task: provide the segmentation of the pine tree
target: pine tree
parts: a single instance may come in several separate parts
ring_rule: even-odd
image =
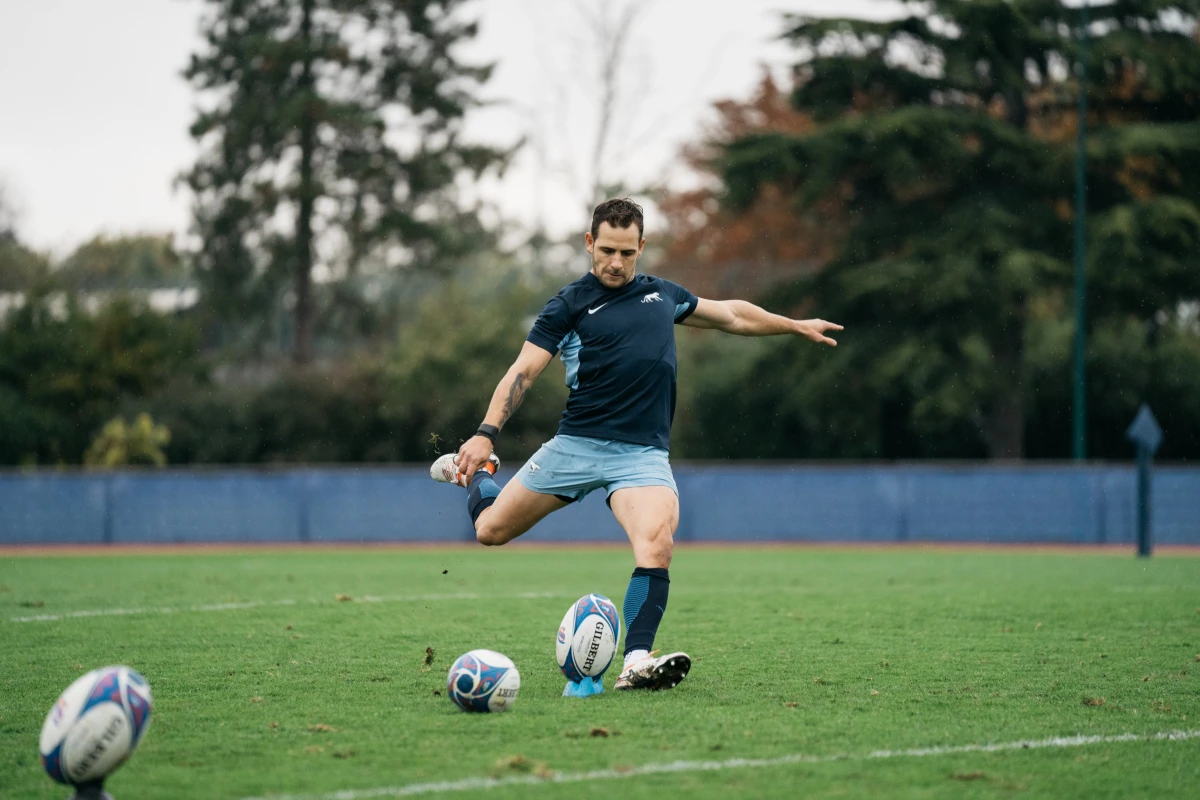
[[[764,192],[782,190],[799,213],[836,206],[839,224],[849,224],[837,254],[813,280],[801,280],[776,299],[812,302],[823,315],[851,326],[839,350],[802,377],[810,385],[845,391],[840,410],[857,409],[861,454],[970,455],[978,445],[994,458],[1019,458],[1025,453],[1026,415],[1033,393],[1025,354],[1035,327],[1069,313],[1078,79],[1071,67],[1078,57],[1079,12],[1051,0],[933,0],[890,22],[789,18],[786,35],[799,51],[793,106],[820,123],[809,133],[764,132],[728,142],[719,160],[727,208],[749,209]],[[1182,304],[1200,297],[1200,275],[1194,254],[1200,250],[1200,50],[1196,38],[1197,1],[1122,0],[1092,10],[1087,82],[1093,134],[1088,167],[1091,251],[1089,297],[1098,326],[1115,315],[1150,321],[1175,318]]]
[[[228,320],[269,322],[286,289],[294,306],[293,358],[303,364],[312,358],[318,310],[313,274],[319,265],[323,284],[335,286],[372,264],[385,269],[426,266],[478,246],[485,234],[475,213],[461,209],[455,180],[501,164],[502,153],[462,142],[461,125],[491,67],[463,64],[453,49],[476,34],[476,24],[462,19],[463,0],[211,0],[211,10],[202,25],[205,48],[193,57],[184,75],[201,94],[201,108],[190,131],[203,152],[185,179],[195,197],[195,224],[203,242],[197,265],[205,280],[207,302]]]

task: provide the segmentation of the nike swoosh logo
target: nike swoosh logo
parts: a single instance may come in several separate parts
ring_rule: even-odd
[[[607,302],[593,309],[589,308],[588,311],[589,314],[594,314],[605,306],[611,301]]]

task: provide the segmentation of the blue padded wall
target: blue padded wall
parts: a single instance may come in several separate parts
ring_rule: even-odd
[[[876,468],[815,468],[800,465],[748,466],[681,467],[675,471],[681,499],[680,540],[704,541],[741,540],[766,541],[815,541],[833,539],[860,541],[896,541],[900,530],[897,511],[903,504],[905,489],[900,472]]]
[[[1032,542],[1133,545],[1136,520],[1135,482],[1132,466],[917,464],[886,466],[749,463],[675,466],[682,504],[679,541]],[[109,473],[19,472],[0,474],[0,543],[263,542],[472,541],[463,490],[430,482],[425,467],[392,467],[133,471]],[[1153,529],[1156,544],[1200,544],[1200,467],[1157,468],[1153,484]],[[527,537],[538,542],[625,541],[625,537],[598,492],[541,522]]]
[[[173,472],[117,474],[110,479],[111,492],[112,542],[265,542],[294,540],[299,530],[299,486],[292,474],[265,472]]]
[[[47,473],[17,473],[0,475],[0,542],[45,543],[92,543],[104,541],[106,537],[108,504],[106,482],[90,475]]]
[[[945,542],[961,540],[963,529],[970,530],[971,540],[990,540],[1010,542],[1095,542],[1097,474],[1087,469],[1071,470],[1029,467],[1025,468],[949,469],[913,468],[906,476],[911,492],[908,510],[908,538],[916,540]]]
[[[1177,544],[1200,543],[1200,483],[1197,479],[1197,471],[1160,471],[1155,472],[1152,490],[1153,504],[1152,527],[1157,544]],[[1129,498],[1128,519],[1127,527],[1132,530],[1135,526],[1136,502],[1133,498],[1133,479],[1132,474],[1129,478],[1130,489],[1127,493]]]
[[[426,468],[315,470],[298,473],[295,478],[301,489],[305,524],[297,537],[304,540],[331,542],[366,541],[471,541],[474,537],[465,509],[465,491],[433,483]]]

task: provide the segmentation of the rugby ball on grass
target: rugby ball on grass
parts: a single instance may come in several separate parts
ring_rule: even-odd
[[[589,594],[576,601],[568,610],[558,631],[556,642],[556,656],[560,668],[569,681],[576,683],[586,677],[596,678],[602,675],[612,662],[620,636],[620,620],[615,606],[607,597],[597,594]]]
[[[486,649],[477,649],[464,654],[452,666],[448,674],[447,687],[448,696],[458,707],[466,711],[489,712],[498,712],[510,709],[517,698],[520,686],[519,672],[512,661],[502,654]]]
[[[100,779],[111,773],[129,757],[149,727],[152,705],[150,686],[140,674],[127,666],[109,666],[89,672],[75,681],[62,693],[46,718],[40,737],[39,748],[43,766],[48,775],[59,783],[76,785]]]

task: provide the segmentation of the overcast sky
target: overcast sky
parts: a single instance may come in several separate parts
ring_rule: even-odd
[[[172,181],[196,156],[187,129],[193,115],[194,95],[179,73],[198,44],[197,30],[205,4],[199,0],[4,0],[0,5],[0,185],[18,210],[18,233],[28,244],[61,253],[100,233],[187,232],[189,199]],[[473,140],[508,144],[523,136],[542,147],[527,147],[504,179],[480,190],[502,215],[531,228],[540,216],[555,235],[584,228],[580,183],[586,183],[595,124],[595,100],[588,95],[589,32],[577,9],[594,7],[594,0],[476,0],[467,11],[481,20],[481,36],[461,51],[466,60],[497,62],[496,72],[484,92],[496,104],[471,115],[467,130]],[[625,105],[614,145],[622,151],[619,177],[634,182],[684,178],[677,159],[680,145],[696,138],[716,99],[745,96],[760,77],[762,65],[783,70],[790,63],[788,49],[776,40],[782,11],[827,15],[880,16],[897,6],[884,0],[641,0],[629,49],[627,76],[641,80],[640,92],[624,91]]]

